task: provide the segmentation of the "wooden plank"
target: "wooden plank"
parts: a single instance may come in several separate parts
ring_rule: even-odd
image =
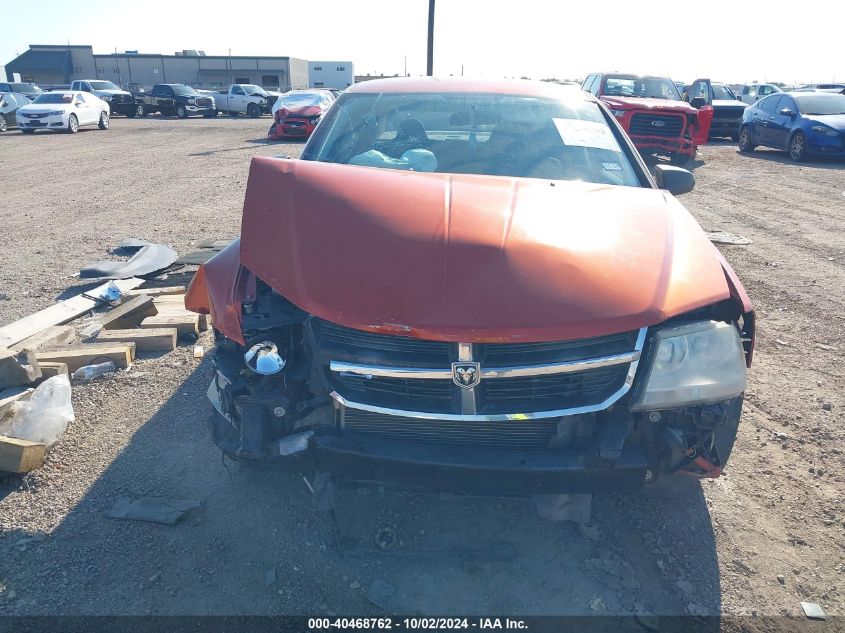
[[[176,328],[150,328],[148,329],[136,329],[102,330],[97,337],[97,342],[135,342],[136,352],[157,351],[170,351],[175,350],[178,333]]]
[[[151,317],[147,317],[141,324],[141,328],[176,328],[180,337],[190,334],[196,335],[200,332],[199,315],[191,312],[184,312],[177,314],[161,314]]]
[[[41,373],[36,359],[32,351],[24,351],[20,352],[8,349],[0,348],[0,389],[6,389],[26,385],[40,378]]]
[[[46,452],[46,445],[38,443],[4,436],[0,436],[0,471],[16,473],[25,473],[38,468],[42,465]]]
[[[173,293],[175,294],[171,294],[156,296],[155,299],[156,303],[180,303],[184,306],[185,294],[183,293],[179,294]]]
[[[149,288],[140,288],[127,291],[124,295],[130,297],[144,294],[145,295],[155,297],[161,297],[173,295],[184,295],[186,291],[186,286],[167,286],[169,287]]]
[[[73,343],[76,338],[76,333],[73,326],[65,325],[49,326],[40,332],[21,341],[10,348],[17,351],[30,350],[36,350],[43,347],[50,346],[64,345]]]
[[[146,295],[140,295],[131,298],[126,302],[101,316],[99,321],[103,329],[125,329],[133,327],[139,324],[145,317],[154,316],[158,313],[153,298]]]
[[[112,359],[119,368],[126,368],[135,358],[135,343],[128,342],[126,343],[94,343],[44,349],[36,352],[36,357],[39,361],[54,362],[60,362],[66,364],[70,372],[89,364],[104,362],[108,359]]]
[[[17,387],[0,391],[0,420],[11,411],[13,403],[19,401],[28,400],[33,391],[32,388]]]
[[[110,282],[106,282],[98,287],[55,304],[31,315],[0,328],[0,347],[8,347],[36,334],[49,327],[66,323],[96,307],[102,304],[101,300],[90,298],[96,297],[107,288]],[[118,280],[114,282],[122,292],[135,288],[144,283],[144,279],[134,278],[123,280]]]
[[[155,299],[155,304],[160,315],[178,316],[186,314],[197,314],[187,310],[184,305],[184,297],[171,296],[173,297],[161,297]],[[199,314],[199,332],[207,331],[208,325],[208,320],[207,315]]]

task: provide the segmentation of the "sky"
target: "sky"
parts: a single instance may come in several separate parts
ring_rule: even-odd
[[[619,0],[581,0],[574,2],[554,0],[436,0],[434,75],[479,77],[582,78],[590,72],[613,71],[664,75],[687,83],[704,76],[722,82],[778,81],[793,83],[844,81],[842,20],[845,10],[842,0],[810,0],[791,6],[784,3],[725,0],[623,2]],[[413,76],[425,74],[428,0],[322,0],[290,4],[285,2],[237,3],[208,0],[202,3],[126,3],[103,0],[69,3],[65,0],[39,0],[38,20],[20,20],[0,38],[0,65],[26,50],[29,44],[91,44],[97,54],[126,50],[169,54],[182,49],[204,50],[208,55],[284,55],[312,60],[354,62],[356,74],[403,74],[407,57],[407,72]],[[287,16],[297,17],[292,27],[286,27]]]

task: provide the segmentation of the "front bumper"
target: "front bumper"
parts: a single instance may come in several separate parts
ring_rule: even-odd
[[[18,127],[22,129],[32,129],[36,130],[43,129],[65,129],[69,125],[62,115],[55,115],[53,116],[38,118],[18,117]]]
[[[215,106],[201,106],[186,104],[185,107],[189,115],[192,114],[204,114],[209,113],[215,111]]]
[[[696,152],[696,146],[691,140],[683,138],[670,138],[654,136],[649,136],[631,135],[630,137],[636,148],[641,151],[674,154],[680,154],[694,156]]]
[[[808,136],[808,143],[807,148],[811,154],[819,156],[827,156],[839,158],[845,157],[845,134],[840,133],[838,137],[825,137],[811,132]]]
[[[637,490],[645,480],[647,464],[644,452],[634,444],[625,444],[616,459],[606,459],[571,450],[523,451],[475,447],[471,449],[446,445],[424,444],[347,433],[342,435],[314,435],[309,443],[308,456],[317,470],[344,479],[394,484],[404,487],[424,488],[463,494],[494,495],[518,495],[564,493],[588,493]]]
[[[126,116],[134,115],[136,111],[136,104],[133,102],[121,103],[117,103],[109,102],[111,114],[120,114]]]
[[[711,123],[709,135],[711,138],[716,137],[730,137],[738,135],[740,126],[742,121],[741,117],[734,119],[714,119]]]
[[[306,119],[292,119],[288,118],[272,124],[268,132],[268,139],[275,140],[286,138],[297,138],[308,139],[316,126],[312,124]]]

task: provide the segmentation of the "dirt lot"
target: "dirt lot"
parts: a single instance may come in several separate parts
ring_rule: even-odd
[[[699,186],[682,200],[706,229],[724,229],[753,239],[752,245],[722,247],[751,294],[759,315],[759,336],[738,443],[726,475],[682,493],[648,489],[640,494],[599,497],[594,501],[594,533],[537,519],[528,501],[422,496],[343,490],[337,503],[344,548],[334,548],[329,520],[313,508],[304,484],[292,475],[251,471],[222,461],[205,428],[210,360],[195,361],[186,347],[165,356],[141,358],[128,373],[74,389],[76,421],[41,470],[0,484],[0,614],[134,614],[477,613],[800,614],[800,601],[819,602],[828,614],[845,614],[845,368],[845,164],[790,164],[782,153],[761,150],[748,158],[726,144],[705,146],[693,167]],[[170,244],[184,254],[195,240],[236,236],[250,156],[299,153],[301,145],[267,145],[263,139],[269,119],[165,120],[154,117],[146,120],[115,119],[109,132],[84,131],[74,136],[8,133],[0,137],[0,167],[6,176],[2,198],[4,238],[0,246],[0,325],[49,305],[79,283],[72,276],[85,262],[102,257],[122,238],[132,236]],[[119,495],[204,499],[204,510],[174,527],[110,520],[103,513]],[[393,532],[398,542],[384,550],[375,547],[378,536]]]

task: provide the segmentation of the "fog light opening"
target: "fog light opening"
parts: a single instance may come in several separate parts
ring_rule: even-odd
[[[244,355],[244,361],[249,368],[254,372],[261,375],[272,375],[281,371],[286,366],[286,361],[280,356],[276,345],[270,341],[265,341],[253,345]]]

